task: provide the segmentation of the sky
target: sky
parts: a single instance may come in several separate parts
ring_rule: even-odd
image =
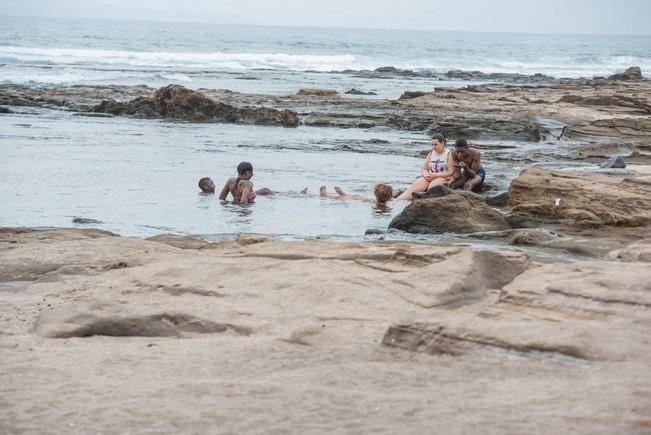
[[[470,31],[487,32],[572,33],[603,34],[651,34],[651,1],[643,0],[284,0],[277,2],[258,0],[0,0],[0,14],[6,15],[156,21],[298,26]]]

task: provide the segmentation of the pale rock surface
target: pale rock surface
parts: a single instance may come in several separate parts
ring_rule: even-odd
[[[580,227],[599,226],[621,226],[638,227],[651,225],[651,177],[645,173],[635,176],[594,173],[590,175],[581,174],[577,175],[568,172],[550,171],[534,168],[524,171],[512,181],[509,191],[509,203],[514,217],[524,220],[560,222]]]
[[[0,263],[2,267],[0,318],[0,432],[5,433],[216,433],[405,433],[486,434],[527,433],[644,434],[651,426],[651,347],[647,333],[651,327],[651,305],[648,262],[600,261],[538,264],[520,252],[495,252],[404,243],[343,243],[318,241],[286,242],[253,235],[219,243],[195,244],[172,237],[158,239],[171,244],[72,230],[5,230],[0,231]]]

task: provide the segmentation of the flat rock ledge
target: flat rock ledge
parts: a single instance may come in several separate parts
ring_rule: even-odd
[[[346,243],[312,240],[297,242],[252,235],[216,243],[195,243],[187,238],[163,237],[141,240],[91,230],[0,228],[0,373],[11,373],[3,378],[3,411],[12,418],[0,420],[6,433],[42,432],[44,428],[71,428],[79,432],[169,431],[183,421],[188,432],[260,432],[285,433],[314,431],[315,427],[341,432],[428,433],[434,421],[445,421],[441,433],[503,433],[645,434],[651,426],[651,378],[647,375],[651,360],[651,297],[648,238],[593,261],[538,263],[523,252],[478,250],[465,247],[386,242]],[[256,409],[254,426],[242,427],[251,417],[250,409]]]
[[[578,227],[598,227],[602,226],[639,227],[651,225],[651,175],[647,174],[630,175],[626,173],[604,173],[578,174],[567,171],[549,171],[535,168],[525,170],[512,181],[509,191],[509,203],[514,220],[525,222],[556,222]]]

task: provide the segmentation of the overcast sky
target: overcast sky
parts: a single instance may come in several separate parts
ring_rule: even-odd
[[[651,1],[643,0],[283,0],[276,2],[257,0],[0,0],[0,14],[10,15],[162,21],[205,22],[215,23],[338,27],[505,32],[631,34],[651,34]]]

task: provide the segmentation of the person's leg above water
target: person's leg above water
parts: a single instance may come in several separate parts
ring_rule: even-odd
[[[485,178],[485,171],[482,166],[475,174],[475,176],[465,182],[463,186],[465,190],[478,191],[482,184]]]
[[[257,189],[256,192],[257,195],[273,195],[274,193],[271,189],[264,187],[263,188]]]
[[[421,177],[414,182],[400,195],[395,199],[404,199],[409,200],[413,199],[413,193],[418,192],[423,192],[427,190],[430,182],[423,177]]]

